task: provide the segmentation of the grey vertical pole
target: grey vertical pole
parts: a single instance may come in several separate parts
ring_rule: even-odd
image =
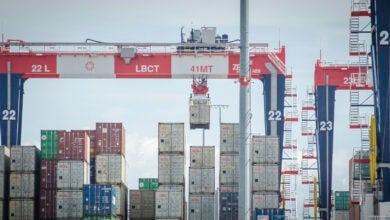
[[[11,119],[10,115],[11,107],[11,63],[9,60],[7,63],[7,109],[8,113],[7,126],[7,146],[10,147],[11,145]]]
[[[249,71],[249,51],[248,32],[249,8],[248,6],[249,0],[240,0],[240,111],[239,115],[240,131],[240,148],[239,152],[240,154],[239,161],[240,159],[239,182],[239,213],[238,220],[250,220],[250,211],[251,207],[250,202],[250,197],[251,193],[250,188],[250,159],[249,155],[250,139],[250,125],[249,86],[250,82]]]
[[[329,151],[329,131],[330,130],[326,129],[326,172],[326,180],[327,178],[326,187],[326,216],[327,216],[325,220],[326,220],[330,219],[329,206]],[[329,101],[328,93],[329,93],[328,83],[329,79],[328,74],[326,77],[326,93],[325,91],[326,99],[326,128],[328,127],[329,115],[328,105]]]

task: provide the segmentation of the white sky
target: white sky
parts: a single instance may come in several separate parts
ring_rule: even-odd
[[[27,81],[25,85],[22,143],[40,145],[39,133],[41,129],[72,129],[95,128],[95,122],[123,122],[127,132],[127,159],[129,163],[129,188],[138,188],[138,177],[157,177],[157,122],[186,122],[186,145],[201,145],[201,131],[189,130],[188,119],[188,99],[191,92],[191,80],[83,80],[33,79]],[[185,32],[189,33],[191,27],[215,26],[219,34],[228,33],[230,40],[239,38],[239,1],[227,0],[173,0],[169,1],[157,0],[137,1],[133,0],[109,1],[96,0],[68,1],[38,0],[0,0],[1,9],[0,18],[0,27],[6,38],[35,42],[82,42],[87,38],[108,42],[150,42],[175,43],[180,41],[180,27],[185,25]],[[348,61],[348,32],[350,5],[350,0],[331,0],[327,1],[311,0],[282,1],[250,0],[250,32],[249,39],[251,43],[269,43],[270,48],[277,48],[279,39],[282,45],[286,45],[288,70],[294,73],[294,84],[298,86],[299,103],[301,103],[306,87],[313,85],[314,65],[322,47],[322,59],[332,61]],[[348,164],[346,158],[352,157],[352,148],[360,146],[359,131],[348,130],[348,91],[337,92],[335,126],[333,190],[348,190]],[[210,96],[213,104],[226,104],[231,106],[222,112],[222,122],[238,122],[239,86],[232,80],[209,80]],[[253,132],[264,134],[262,83],[254,82],[252,89]],[[213,109],[211,130],[206,132],[206,144],[219,146],[218,111]],[[299,136],[300,125],[296,124],[299,148],[305,147],[306,139]]]

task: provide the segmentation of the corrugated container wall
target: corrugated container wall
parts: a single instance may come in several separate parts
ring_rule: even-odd
[[[221,193],[226,192],[238,192],[239,190],[238,184],[234,184],[236,185],[221,185],[219,186],[220,190]]]
[[[57,188],[60,189],[82,189],[82,188],[84,184],[89,184],[90,179],[89,172],[89,166],[85,161],[77,160],[61,160],[63,161],[58,161],[57,166]]]
[[[189,192],[192,193],[214,193],[215,189],[215,169],[213,168],[191,168],[190,166],[189,171]]]
[[[238,218],[238,192],[235,192],[231,193],[220,193],[220,207],[219,214],[220,220],[237,220]]]
[[[125,155],[125,129],[122,123],[96,123],[96,136],[95,151],[95,155],[99,154],[106,153],[120,154]]]
[[[123,184],[126,186],[128,185],[127,170],[127,166],[126,161],[123,155],[117,154],[98,154],[96,157],[96,183],[101,184]]]
[[[128,188],[123,185],[112,185],[116,192],[116,215],[119,216],[125,217],[127,213],[128,205],[128,194],[127,196]]]
[[[240,131],[239,124],[237,123],[221,123],[220,128],[220,133],[221,131],[220,138],[220,153],[223,154],[235,153],[239,153],[239,147]]]
[[[56,160],[58,156],[58,130],[41,130],[41,159],[52,160]]]
[[[59,143],[58,144],[58,159],[61,160],[83,160],[89,163],[90,158],[90,154],[89,149],[90,149],[89,142],[89,138],[85,131],[69,131],[71,132],[64,131],[60,131],[58,134]]]
[[[34,204],[36,202],[33,200],[23,199],[25,200],[19,199],[17,200],[11,199],[9,203],[9,219],[12,220],[35,219],[36,215],[36,208]]]
[[[278,169],[279,171],[278,165],[277,165],[256,164],[252,166],[253,173],[252,171],[252,190],[255,191],[278,191],[279,187],[279,180]]]
[[[83,215],[116,215],[116,190],[110,185],[84,185],[83,190]]]
[[[4,201],[0,200],[0,219],[5,219],[5,216],[8,216],[8,210],[6,210],[5,206],[4,202],[5,203]]]
[[[158,146],[159,153],[184,153],[185,136],[184,131],[184,123],[159,123],[158,126],[158,135],[159,139]]]
[[[255,192],[254,194],[253,192],[252,203],[252,211],[254,211],[257,209],[277,209],[279,206],[279,196],[277,192]]]
[[[279,209],[275,208],[277,209],[259,209],[254,211],[253,214],[253,220],[284,220],[285,218],[285,212],[283,209]]]
[[[90,156],[90,160],[94,159],[96,155],[95,149],[96,143],[96,130],[73,130],[71,131],[78,132],[85,132],[87,135],[89,139],[89,148]]]
[[[11,163],[10,168],[11,172],[19,171],[26,172],[34,172],[38,170],[39,170],[39,160],[38,149],[34,146],[12,146],[10,150],[10,157]]]
[[[155,219],[155,191],[149,190],[130,190],[130,219]]]
[[[220,158],[220,183],[221,185],[230,184],[238,184],[239,180],[239,157],[238,153],[233,155],[221,155]]]
[[[89,167],[90,165],[90,184],[96,184],[96,161],[95,159],[91,159],[90,162]]]
[[[72,218],[81,218],[83,215],[83,191],[81,190],[58,190],[56,194],[56,217],[59,218],[63,218],[67,219]]]
[[[279,163],[279,138],[276,136],[253,136],[252,139],[252,163],[257,164],[275,164]]]
[[[11,173],[9,179],[10,177],[10,188],[9,190],[10,194],[10,198],[17,198],[30,199],[28,198],[34,199],[37,194],[38,187],[37,178],[35,174],[33,173]]]
[[[57,161],[55,160],[41,160],[40,177],[40,187],[46,189],[56,189],[57,185],[56,184],[57,176],[57,171],[56,167],[57,165]]]
[[[183,191],[161,191],[160,189],[156,191],[156,204],[155,208],[156,219],[183,219],[184,215],[184,211],[183,208],[184,200],[183,202],[184,196]]]
[[[352,204],[350,205],[349,214],[349,220],[360,220],[360,208],[359,204]]]
[[[191,220],[210,219],[210,220],[214,219],[214,195],[189,195],[189,211],[188,209],[189,215],[189,220]]]
[[[335,210],[349,210],[349,206],[350,200],[349,195],[349,191],[336,191],[335,194]]]
[[[210,102],[209,97],[204,94],[194,94],[190,99],[190,128],[192,129],[201,128],[205,129],[209,129],[210,125]]]
[[[10,170],[10,149],[8,147],[4,146],[0,146],[0,172],[9,172]]]
[[[215,150],[214,146],[207,146],[201,147],[203,146],[190,146],[190,167],[195,168],[214,168],[215,166]]]
[[[157,190],[158,186],[158,179],[156,178],[139,178],[139,189],[142,190]]]
[[[373,193],[365,193],[363,196],[363,197],[360,210],[361,211],[360,216],[361,219],[365,219],[368,216],[374,216],[374,197]],[[390,216],[388,216],[389,217],[390,219]]]
[[[379,215],[382,216],[387,217],[387,219],[385,220],[390,219],[390,202],[380,202],[378,203],[379,207],[378,206]]]
[[[110,216],[83,216],[82,220],[123,220],[120,217]]]
[[[346,210],[337,210],[335,211],[335,215],[334,219],[337,220],[349,220],[349,212]]]
[[[185,166],[184,155],[176,154],[159,154],[158,157],[158,180],[160,184],[184,184],[184,168]]]
[[[46,189],[42,189],[40,190],[39,207],[39,218],[42,219],[54,219],[56,216],[56,201],[55,199],[56,195],[56,191],[55,189],[51,189],[45,190]]]

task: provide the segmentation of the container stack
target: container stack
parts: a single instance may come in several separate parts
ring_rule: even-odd
[[[334,205],[335,211],[335,219],[341,219],[339,220],[345,219],[349,219],[350,200],[349,199],[349,191],[336,191],[335,194],[335,207]],[[345,218],[341,218],[345,216],[347,217]]]
[[[189,219],[191,220],[214,219],[214,202],[215,180],[215,150],[214,146],[190,146],[190,156],[189,179]]]
[[[38,207],[35,204],[37,203],[38,185],[40,160],[39,159],[39,153],[38,149],[34,146],[12,146],[10,150],[10,161],[11,159],[10,167],[10,171],[9,198],[10,196],[9,205],[9,219],[36,219],[38,215],[37,210]]]
[[[115,204],[116,202],[116,209],[115,214],[116,218],[127,219],[127,208],[128,200],[127,196],[128,188],[127,163],[125,157],[125,129],[122,123],[96,123],[96,138],[94,151],[96,156],[95,157],[95,170],[96,184],[110,184],[115,189],[116,197]]]
[[[158,135],[159,139],[158,144],[158,176],[159,186],[156,192],[156,204],[155,209],[156,219],[184,219],[184,194],[185,190],[184,185],[185,184],[184,177],[185,162],[184,147],[185,142],[184,133],[184,123],[159,123],[158,128]]]
[[[115,189],[112,185],[106,184],[96,185],[98,184],[91,184],[89,185],[84,185],[83,190],[83,212],[84,218],[91,219],[110,219],[115,218],[116,212],[116,193]]]
[[[151,220],[155,219],[155,193],[158,188],[158,178],[139,178],[139,190],[130,190],[130,220]]]
[[[84,184],[89,184],[90,180],[90,174],[89,161],[90,157],[89,146],[89,138],[84,131],[58,131],[58,155],[56,180],[57,190],[55,199],[56,201],[56,215],[57,219],[81,218],[83,215],[83,188]]]
[[[220,128],[220,172],[219,176],[220,188],[220,205],[219,216],[221,220],[229,220],[238,219],[238,194],[239,172],[239,151],[240,129],[238,123],[221,123]]]
[[[269,209],[278,209],[279,207],[279,161],[279,140],[277,136],[253,136],[252,139],[252,185],[252,211],[255,212],[256,210]]]
[[[5,219],[6,216],[8,216],[8,212],[9,194],[9,179],[10,159],[10,151],[8,147],[4,146],[0,146],[0,219]]]

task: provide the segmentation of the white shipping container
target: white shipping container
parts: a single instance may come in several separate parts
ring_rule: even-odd
[[[34,198],[36,195],[37,184],[37,180],[35,174],[33,173],[11,173],[10,176],[10,188],[9,194],[10,192],[10,198]]]
[[[160,184],[184,184],[184,170],[185,164],[184,155],[178,154],[160,154],[158,157],[159,161],[158,162],[158,180]]]
[[[10,171],[9,170],[9,169],[10,163],[9,165],[10,159],[10,151],[8,147],[4,146],[0,146],[0,172]]]
[[[177,218],[183,218],[184,214],[183,210],[184,206],[184,195],[183,191],[165,191],[157,190],[156,193],[156,219],[158,219],[165,218],[163,219],[170,218],[174,219]]]
[[[257,209],[277,209],[279,206],[279,197],[277,192],[254,192],[252,196],[252,211],[254,211]]]
[[[184,146],[185,142],[184,133],[184,123],[159,123],[158,126],[158,133],[159,139],[158,146],[159,152],[172,153],[170,152],[183,153],[184,151]]]
[[[279,163],[279,138],[276,136],[253,136],[252,139],[252,163],[257,164],[269,163],[270,164],[275,164]]]
[[[220,158],[220,182],[222,185],[229,184],[238,184],[239,180],[239,157],[238,153],[233,155],[221,155]]]
[[[10,220],[14,219],[15,220],[30,219],[34,219],[34,218],[37,213],[33,212],[35,211],[34,200],[17,200],[11,199],[9,202],[9,218]]]
[[[203,94],[198,94],[200,95],[192,95],[194,96],[190,98],[190,128],[192,129],[199,128],[203,128],[208,129],[210,125],[210,104],[209,97]]]
[[[125,216],[126,208],[127,190],[123,185],[113,185],[111,186],[115,189],[116,195],[115,203],[116,205],[116,215],[123,216]]]
[[[278,165],[264,164],[256,164],[252,166],[252,191],[278,191],[279,189],[279,169]]]
[[[127,163],[123,155],[115,154],[98,154],[96,157],[96,183],[103,184],[123,184],[126,186],[128,185],[127,170]]]
[[[215,150],[214,146],[203,146],[205,147],[199,146],[191,146],[190,149],[190,167],[195,168],[214,168],[215,166]]]
[[[384,217],[383,219],[387,219],[386,220],[390,219],[390,202],[379,202],[379,216]]]
[[[180,191],[184,192],[184,186],[182,185],[159,185],[158,190],[161,191]]]
[[[189,211],[188,209],[189,216],[189,220],[198,220],[202,219],[206,220],[207,219],[211,220],[214,219],[214,205],[215,203],[214,198],[215,200],[214,195],[189,195]]]
[[[36,171],[37,169],[37,164],[39,160],[38,155],[38,149],[34,146],[12,146],[10,150],[10,158],[11,162],[10,169],[12,171],[21,171],[25,172],[32,171]]]
[[[189,171],[189,193],[213,193],[215,190],[215,169],[213,168],[191,168],[190,166]]]
[[[82,189],[84,184],[89,184],[90,182],[90,171],[89,164],[87,164],[87,162],[79,160],[62,160],[57,162],[57,188],[60,189]]]
[[[239,151],[239,140],[240,136],[239,125],[238,123],[221,123],[220,128],[220,150],[221,154],[232,153],[238,153]]]
[[[337,210],[335,211],[335,215],[334,219],[337,220],[349,220],[349,210]]]
[[[373,216],[374,214],[374,196],[372,193],[368,193],[363,195],[362,203],[360,209],[360,213],[361,219],[366,219],[367,216]]]
[[[59,218],[81,218],[83,215],[83,194],[82,190],[58,190],[56,193],[56,217]]]

